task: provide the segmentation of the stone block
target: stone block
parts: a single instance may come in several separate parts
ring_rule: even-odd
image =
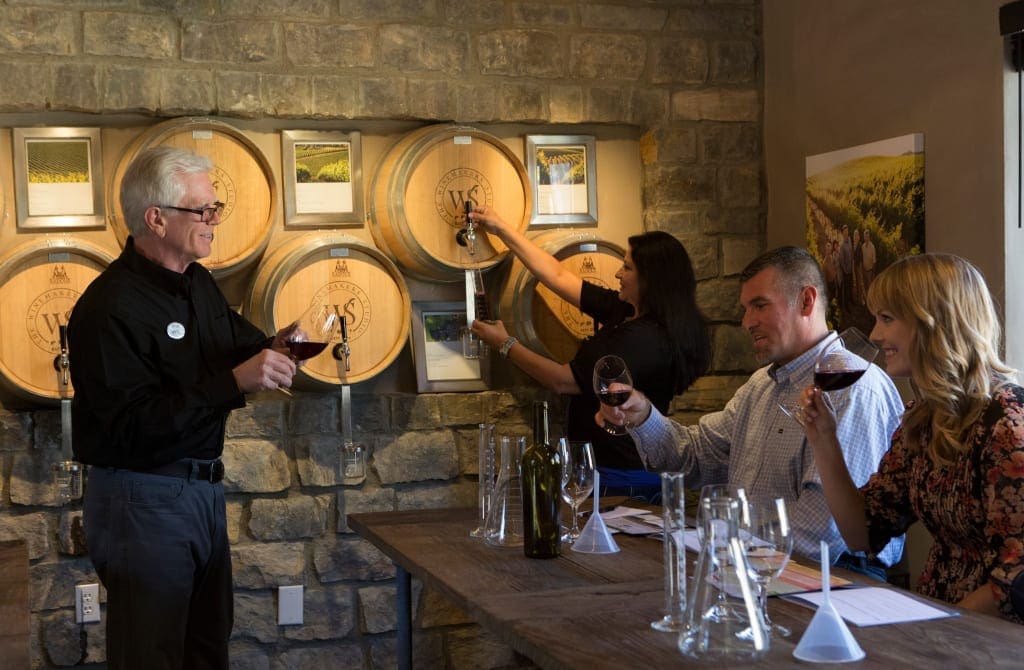
[[[406,430],[413,430],[436,429],[442,423],[440,394],[425,394],[423,395],[399,395],[391,398],[390,425],[401,426]]]
[[[353,118],[358,114],[360,94],[357,81],[353,78],[337,76],[313,76],[312,81],[312,114],[317,117],[340,118]]]
[[[728,89],[708,89],[706,90],[685,90],[674,92],[671,99],[673,119],[684,121],[737,121],[744,122],[759,121],[761,116],[761,103],[758,90]]]
[[[554,27],[562,30],[568,25],[575,23],[574,15],[571,7],[563,5],[555,5],[545,2],[520,2],[512,5],[511,10],[512,23],[540,27]]]
[[[485,394],[450,393],[438,395],[442,419],[441,425],[452,427],[464,425],[475,426],[484,421],[490,421],[488,411],[489,396]]]
[[[288,435],[325,434],[337,433],[340,429],[340,421],[339,404],[335,396],[327,394],[295,394],[288,405]]]
[[[688,34],[703,33],[748,36],[752,34],[760,34],[760,13],[753,8],[721,6],[723,7],[696,7],[692,8],[678,7],[673,9],[666,26],[666,31]]]
[[[464,84],[460,82],[453,86],[457,121],[469,123],[496,119],[500,117],[499,111],[500,107],[499,94],[497,88],[491,84]]]
[[[154,112],[160,107],[160,71],[154,68],[136,67],[127,67],[113,65],[102,68],[100,86],[103,98],[103,108],[112,112],[131,111]]]
[[[49,65],[45,63],[29,62],[13,62],[8,59],[1,59],[0,68],[4,73],[4,85],[0,87],[0,112],[34,112],[45,108],[54,87]],[[7,450],[4,435],[5,427],[0,427],[0,451]]]
[[[434,588],[424,588],[421,597],[419,607],[414,610],[418,615],[418,623],[421,628],[443,627],[475,623],[473,619],[447,597]]]
[[[441,4],[444,19],[448,22],[462,24],[498,24],[504,22],[504,0],[444,0]]]
[[[76,52],[77,11],[71,8],[43,7],[17,7],[5,6],[0,13],[0,52],[19,54],[37,54],[70,55]]]
[[[445,644],[444,633],[440,631],[424,631],[414,630],[412,638],[412,655],[416,662],[417,667],[432,668],[449,668],[444,648]],[[399,667],[396,641],[395,637],[387,637],[378,636],[370,638],[370,655],[373,669],[395,668]]]
[[[233,640],[229,643],[230,670],[270,670],[270,658],[266,649],[255,646],[250,643]],[[236,604],[235,611],[236,615],[235,634],[239,629],[238,617],[239,607],[236,595]]]
[[[348,637],[356,630],[358,618],[356,598],[353,588],[346,586],[304,588],[304,622],[302,626],[283,626],[283,634],[286,639],[307,641],[312,640],[340,640]]]
[[[226,432],[227,438],[255,438],[273,440],[281,437],[283,430],[283,421],[285,401],[274,396],[257,402],[249,402],[245,407],[232,411],[228,417]]]
[[[700,156],[707,161],[730,161],[759,159],[761,155],[761,141],[760,126],[750,123],[716,123],[714,124],[700,124],[698,132],[698,141],[700,148]]]
[[[62,460],[61,451],[54,449],[35,449],[28,451],[13,453],[11,461],[9,492],[11,503],[18,505],[35,505],[55,507],[60,505],[57,489],[53,481],[52,469],[54,464]]]
[[[699,283],[697,289],[697,300],[705,316],[712,321],[738,322],[741,315],[741,310],[739,304],[739,282],[734,278],[728,279],[713,279],[705,281]]]
[[[449,480],[458,475],[458,455],[453,433],[449,431],[435,431],[427,433],[406,433],[394,439],[383,438],[374,451],[373,466],[382,484],[387,484],[433,480]]]
[[[408,116],[407,86],[405,80],[401,78],[364,78],[359,81],[359,114],[369,117],[390,118],[404,118]]]
[[[438,120],[455,118],[455,104],[451,97],[450,88],[446,80],[424,80],[410,79],[407,83],[409,113],[411,117]],[[374,418],[381,419],[383,414],[378,411]],[[379,399],[375,399],[378,407],[380,406]]]
[[[174,60],[177,55],[176,50],[179,40],[178,20],[174,17],[167,15],[104,11],[85,11],[82,18],[83,53],[104,56]]]
[[[311,82],[310,77],[285,74],[264,73],[261,77],[261,99],[263,103],[264,112],[272,116],[280,118],[287,117],[307,117],[312,113],[311,98]]]
[[[766,224],[764,214],[760,209],[746,208],[710,207],[707,211],[703,224],[703,232],[710,234],[763,235]]]
[[[570,39],[570,50],[569,75],[575,78],[608,80],[613,79],[637,81],[642,77],[646,65],[647,39],[637,35],[602,33],[572,35]]]
[[[707,81],[709,72],[709,52],[707,43],[703,39],[695,38],[679,39],[677,36],[658,39],[652,46],[650,80],[652,84],[702,84]]]
[[[181,59],[185,62],[243,64],[278,63],[282,61],[281,32],[274,22],[262,21],[220,21],[184,20],[182,24]]]
[[[342,533],[348,533],[352,532],[347,520],[347,514],[386,511],[394,511],[396,507],[395,491],[391,489],[375,488],[367,486],[360,489],[347,489],[337,492],[338,517],[337,532]]]
[[[677,399],[679,407],[692,411],[702,413],[717,411],[723,408],[736,392],[748,379],[747,373],[733,376],[723,375],[706,375],[700,378],[683,394]],[[741,330],[736,327],[731,330]],[[756,364],[752,369],[756,369]],[[674,402],[673,407],[677,407]]]
[[[499,96],[502,118],[517,119],[524,123],[544,121],[547,113],[546,94],[546,87],[528,83],[502,83],[499,88]]]
[[[499,668],[513,666],[516,662],[516,655],[512,648],[499,641],[496,637],[478,626],[451,630],[447,636],[449,657],[452,667],[461,668]]]
[[[320,582],[325,584],[345,580],[378,581],[395,577],[395,567],[389,558],[368,542],[357,537],[345,538],[336,537],[319,541],[314,545],[313,556],[314,565]]]
[[[417,510],[466,507],[476,507],[477,503],[478,485],[476,481],[467,481],[443,486],[423,487],[412,489],[405,489],[396,491],[396,509],[401,510]]]
[[[96,65],[89,64],[62,63],[54,66],[52,74],[54,78],[54,91],[51,99],[53,108],[71,111],[90,111],[99,108],[102,98],[100,86],[100,72]]]
[[[307,668],[360,668],[365,667],[364,653],[361,647],[354,642],[349,644],[337,644],[324,647],[292,648],[278,654],[273,665],[274,670],[281,670]]]
[[[718,371],[753,371],[759,366],[755,356],[749,334],[742,327],[721,325],[715,328],[713,340],[714,351],[713,356],[713,368]]]
[[[217,89],[215,85],[215,73],[208,69],[167,68],[161,72],[160,108],[163,113],[171,115],[183,115],[193,113],[206,113],[215,108],[217,97]]]
[[[220,12],[220,0],[136,0],[141,9],[152,9],[179,16],[198,17],[212,17]]]
[[[220,7],[224,14],[248,20],[254,17],[263,17],[267,16],[278,17],[302,15],[316,17],[329,17],[335,4],[328,0],[220,0]]]
[[[234,586],[238,588],[246,589],[275,588],[280,585],[304,584],[305,553],[303,542],[278,542],[276,543],[238,545],[231,547]]]
[[[327,528],[331,510],[331,495],[326,494],[319,496],[311,496],[297,495],[286,498],[266,498],[253,500],[250,506],[249,530],[254,538],[261,541],[296,540],[322,536]]]
[[[738,275],[755,258],[764,251],[764,240],[756,236],[756,238],[726,238],[722,240],[723,276]]]
[[[731,167],[721,167],[718,172],[718,200],[724,207],[754,207],[760,205],[762,200],[762,185],[760,164],[747,164]]]
[[[630,111],[630,103],[629,96],[623,94],[623,89],[618,87],[592,87],[587,90],[586,99],[585,120],[600,123],[622,123],[628,118]]]
[[[664,89],[657,89],[646,87],[635,87],[632,92],[629,114],[629,122],[642,127],[653,127],[664,123],[669,115],[669,91]]]
[[[716,84],[743,84],[754,83],[757,79],[758,53],[753,43],[748,40],[719,41],[712,45],[710,51],[710,81]]]
[[[4,514],[0,514],[0,541],[21,539],[25,541],[30,561],[37,561],[44,558],[49,554],[51,547],[49,522],[50,514],[39,512],[18,515],[10,514],[8,510],[4,510]]]
[[[322,487],[333,486],[342,483],[341,468],[341,458],[342,438],[334,433],[330,435],[304,435],[296,437],[291,440],[291,445],[294,450],[299,480],[303,486]]]
[[[454,30],[450,28],[407,24],[387,24],[380,27],[380,45],[381,63],[400,72],[431,71],[442,72],[448,77],[460,76],[465,72],[469,54],[469,35],[464,31]]]
[[[362,622],[362,632],[366,633],[375,634],[393,631],[397,628],[396,621],[396,589],[394,585],[374,586],[360,588],[358,592],[359,611]]]
[[[716,173],[713,168],[696,165],[689,166],[659,165],[646,169],[643,187],[645,202],[657,202],[664,207],[669,207],[713,202],[715,198],[715,181]]]
[[[51,410],[40,410],[32,413],[33,437],[33,449],[50,451],[62,449],[62,428],[60,412]]]
[[[549,96],[548,115],[551,123],[578,123],[584,119],[584,93],[582,87],[571,85],[554,85],[549,88]]]
[[[49,610],[73,606],[74,586],[80,583],[93,583],[99,581],[89,559],[85,558],[63,559],[58,562],[45,562],[31,565],[29,570],[30,588],[30,611]],[[106,596],[105,589],[101,587],[100,600],[105,602]]]
[[[650,208],[644,212],[644,230],[664,230],[680,237],[694,234],[703,231],[700,224],[703,220],[705,206],[699,205],[686,205],[678,207],[654,209]],[[718,270],[716,265],[713,273],[707,276],[697,275],[697,279],[704,279],[710,276],[717,276]]]
[[[680,238],[686,248],[692,264],[696,278],[700,281],[718,276],[719,260],[719,244],[717,239],[691,233]]]
[[[64,667],[78,665],[84,661],[84,657],[82,628],[86,626],[96,627],[96,624],[79,624],[75,622],[74,610],[66,609],[49,615],[42,617],[42,637],[43,647],[50,662],[59,667]],[[103,659],[89,659],[94,661]]]
[[[667,21],[669,12],[665,7],[645,7],[632,4],[627,6],[621,5],[601,4],[595,3],[583,3],[579,5],[580,17],[580,24],[585,28],[609,29],[625,32],[641,31],[646,32],[660,32],[663,28]]]
[[[561,78],[565,76],[567,63],[564,45],[564,37],[555,32],[536,30],[499,30],[480,34],[476,39],[476,46],[480,64],[480,73],[487,75],[500,75],[541,78]]]
[[[284,43],[284,52],[289,64],[303,68],[314,67],[368,68],[376,65],[374,54],[374,44],[376,37],[376,31],[370,28],[355,25],[339,23],[294,23],[290,22],[283,25]]]
[[[645,134],[641,143],[644,149],[643,155],[645,164],[656,162],[662,164],[693,163],[697,157],[697,129],[692,126],[679,126],[677,127],[663,127]]]
[[[60,554],[74,556],[82,556],[87,555],[88,551],[83,524],[83,513],[81,509],[62,508],[60,515],[58,533],[58,550]]]
[[[398,19],[407,20],[411,18],[424,19],[432,18],[437,16],[437,2],[433,0],[346,0],[344,6],[343,13],[346,19],[350,21],[360,20],[367,22]]]
[[[222,457],[225,465],[224,487],[229,492],[264,493],[282,491],[290,486],[289,458],[274,443],[260,440],[231,440],[226,442],[224,452]]]
[[[20,452],[28,450],[33,445],[34,427],[33,414],[23,412],[21,413],[6,413],[0,414],[0,452]],[[44,413],[39,413],[41,420]]]
[[[256,117],[262,114],[266,108],[262,95],[262,75],[257,72],[241,71],[225,72],[221,71],[216,73],[216,90],[217,108],[238,117]]]
[[[236,639],[240,637],[244,638],[253,639],[265,645],[276,643],[280,637],[280,628],[277,624],[277,609],[276,596],[272,590],[254,591],[240,591],[236,589],[234,593],[234,623],[232,638]],[[231,667],[235,669],[236,661],[234,654],[234,645],[232,645]],[[255,659],[258,668],[259,657]]]
[[[245,514],[245,503],[235,500],[226,500],[226,522],[228,538],[230,544],[234,544],[238,543],[240,539],[247,536],[243,523],[243,518]]]

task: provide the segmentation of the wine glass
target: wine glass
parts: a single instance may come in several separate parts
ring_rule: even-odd
[[[745,497],[741,503],[740,528],[741,541],[746,552],[748,569],[751,578],[757,586],[758,599],[766,629],[781,637],[787,637],[792,633],[787,627],[772,623],[768,615],[767,606],[768,586],[771,581],[779,577],[788,563],[792,552],[794,541],[784,498],[768,497]]]
[[[324,351],[335,336],[339,326],[339,320],[336,310],[330,305],[319,302],[314,302],[294,321],[288,327],[288,333],[285,337],[285,343],[293,360],[299,362],[315,357]],[[278,389],[290,396],[290,390],[283,388]]]
[[[826,404],[833,407],[827,392],[842,390],[850,386],[862,377],[879,355],[879,349],[857,327],[850,327],[843,331],[820,352],[815,362],[814,383],[823,393]],[[798,422],[804,423],[803,410],[797,397],[786,404],[779,404],[783,411]]]
[[[581,533],[578,523],[578,508],[593,492],[595,464],[592,443],[585,441],[570,441],[563,437],[559,441],[558,446],[562,462],[561,491],[562,499],[572,507],[572,527],[563,535],[562,540],[572,545]]]
[[[633,381],[627,365],[621,357],[614,355],[607,355],[602,357],[596,362],[593,373],[593,389],[599,401],[603,404],[610,406],[619,406],[626,402],[633,390]],[[625,428],[605,421],[604,426],[605,431],[612,435],[627,435]]]

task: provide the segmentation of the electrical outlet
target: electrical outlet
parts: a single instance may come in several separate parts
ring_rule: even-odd
[[[278,625],[288,625],[303,624],[303,585],[298,585],[294,586],[279,586],[279,598]]]
[[[75,599],[76,623],[86,623],[97,622],[101,621],[100,614],[99,589],[99,584],[80,584],[75,586]]]

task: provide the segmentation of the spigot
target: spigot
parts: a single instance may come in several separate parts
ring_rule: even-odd
[[[351,351],[348,339],[347,318],[343,316],[340,320],[342,342],[334,346],[332,350],[332,356],[337,360],[344,360],[345,368],[345,372],[350,372],[350,361]]]
[[[456,234],[456,241],[460,246],[467,247],[470,255],[475,255],[475,229],[472,214],[472,202],[465,199],[464,203],[466,227],[460,230]]]
[[[69,384],[69,374],[70,362],[68,350],[67,325],[59,325],[60,352],[55,358],[53,363],[54,369],[58,372],[61,385],[66,386]]]

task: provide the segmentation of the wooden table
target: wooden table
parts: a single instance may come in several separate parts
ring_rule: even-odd
[[[13,669],[30,667],[29,649],[30,639],[29,584],[29,565],[28,550],[24,540],[0,541],[0,667]]]
[[[656,632],[648,624],[662,615],[664,603],[661,543],[650,538],[615,535],[621,551],[610,555],[581,554],[566,549],[558,560],[530,560],[519,550],[495,548],[467,534],[476,524],[475,509],[436,510],[353,514],[348,516],[349,525],[394,561],[398,569],[398,639],[401,668],[411,668],[411,620],[410,579],[413,575],[425,585],[438,589],[497,637],[544,668],[686,667],[688,661],[676,648],[676,635]],[[1021,668],[1024,663],[1024,628],[1006,621],[962,610],[962,616],[925,622],[850,628],[867,655],[867,659],[843,668]],[[790,639],[773,638],[770,653],[756,665],[766,668],[789,668],[800,664],[791,654],[813,615],[812,609],[773,597],[769,603],[771,619],[794,630]],[[836,571],[852,580],[882,585],[845,571]],[[750,664],[715,664],[715,668],[746,667]]]

